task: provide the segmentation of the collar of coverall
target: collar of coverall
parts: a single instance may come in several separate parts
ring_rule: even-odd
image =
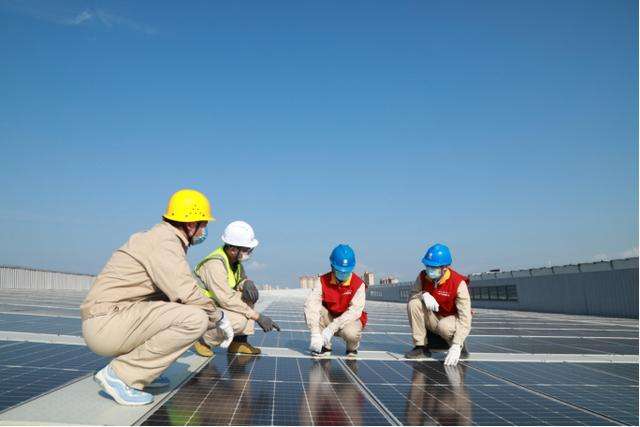
[[[338,284],[338,282],[336,278],[334,273],[332,271],[330,282],[330,284],[334,285]],[[344,282],[343,282],[341,286],[350,286],[350,284],[353,273],[351,273],[348,280]]]
[[[166,226],[170,227],[176,235],[180,240],[185,248],[189,246],[189,242],[187,238],[181,230],[165,222],[162,223],[167,225]]]
[[[445,269],[444,273],[440,279],[439,278],[438,282],[435,282],[435,285],[438,286],[443,283],[447,281],[450,277],[451,275],[450,271],[448,267],[445,267]]]

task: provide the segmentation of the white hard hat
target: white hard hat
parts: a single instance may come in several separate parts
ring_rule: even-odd
[[[255,237],[254,229],[247,223],[243,221],[232,221],[225,229],[221,237],[222,241],[230,245],[242,247],[247,247],[252,249],[259,245],[259,241]]]

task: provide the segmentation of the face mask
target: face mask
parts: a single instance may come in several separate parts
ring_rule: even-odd
[[[251,254],[250,253],[240,252],[238,257],[238,261],[242,262],[245,261],[249,260],[251,258]]]
[[[335,270],[334,269],[334,274],[337,280],[338,280],[341,282],[346,282],[349,278],[351,274],[351,272],[342,272]]]
[[[427,268],[426,271],[427,275],[432,281],[436,281],[440,279],[442,275],[442,271],[441,268]]]
[[[197,245],[203,243],[206,239],[208,235],[208,229],[205,227],[201,235],[196,237],[192,238],[192,245]]]

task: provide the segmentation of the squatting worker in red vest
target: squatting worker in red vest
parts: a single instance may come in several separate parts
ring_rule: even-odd
[[[312,354],[317,356],[330,354],[332,336],[337,335],[345,340],[347,349],[346,354],[350,357],[355,357],[360,343],[361,333],[367,322],[367,315],[364,310],[365,304],[366,287],[362,279],[352,272],[356,263],[354,250],[347,245],[340,244],[332,252],[330,258],[332,271],[321,276],[319,284],[315,286],[305,303],[305,318],[311,333],[311,342],[309,348]]]
[[[436,244],[429,248],[422,261],[427,269],[421,271],[417,278],[408,302],[408,315],[415,347],[404,356],[409,359],[417,359],[431,356],[427,341],[427,329],[441,336],[449,343],[450,347],[445,360],[445,365],[457,365],[463,350],[464,341],[470,332],[471,324],[471,301],[467,285],[468,278],[461,275],[451,268],[452,258],[448,247],[442,244]]]

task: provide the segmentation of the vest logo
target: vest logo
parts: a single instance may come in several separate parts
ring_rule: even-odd
[[[348,291],[343,292],[343,295],[351,295],[352,293],[352,291],[350,290],[346,290]]]
[[[447,291],[443,290],[438,290],[434,292],[438,294],[439,295],[441,295],[445,297],[449,297],[450,295],[451,294]]]

